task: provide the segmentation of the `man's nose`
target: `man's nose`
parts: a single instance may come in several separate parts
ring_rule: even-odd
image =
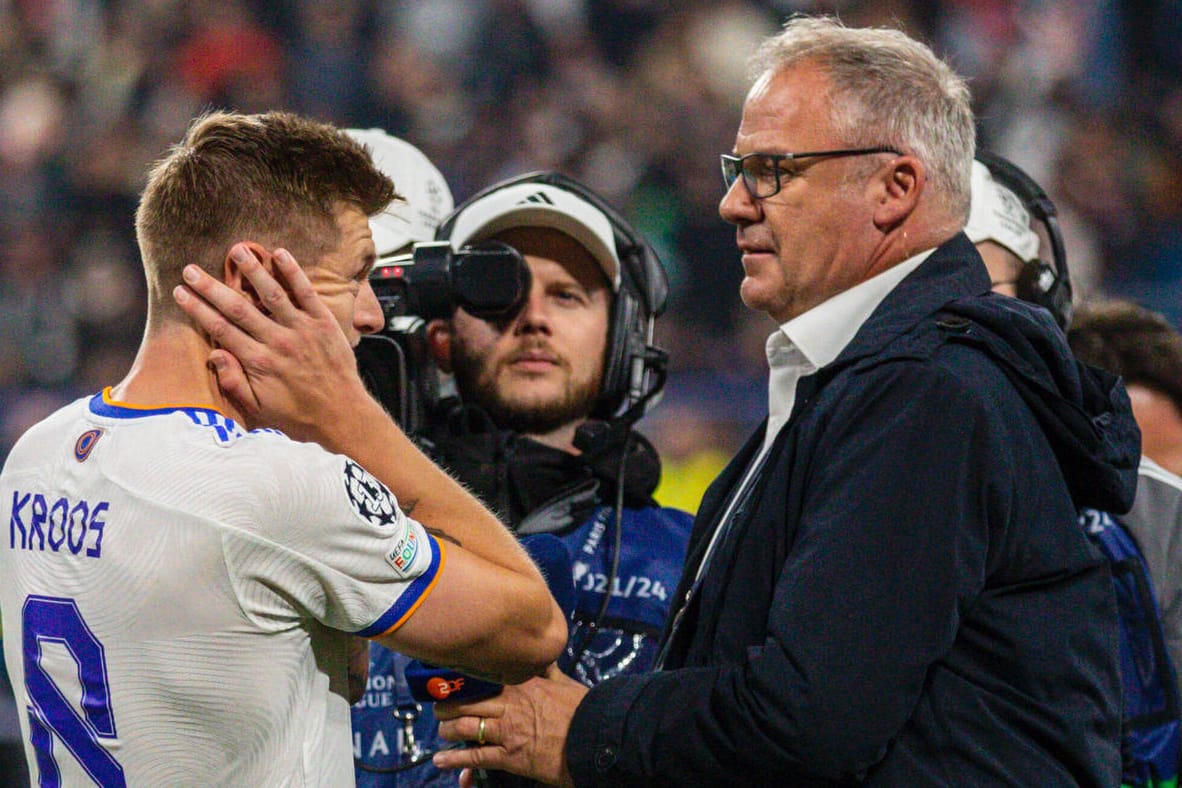
[[[363,334],[371,334],[382,330],[385,326],[385,317],[380,303],[371,285],[367,279],[362,285],[357,297],[354,315],[354,327]]]
[[[722,198],[719,205],[719,214],[726,221],[733,224],[742,226],[758,222],[762,214],[762,206],[759,200],[751,195],[742,178],[738,177],[731,184]]]
[[[531,333],[536,331],[549,332],[551,326],[549,310],[544,291],[535,287],[531,292],[516,319],[514,324],[516,333]]]

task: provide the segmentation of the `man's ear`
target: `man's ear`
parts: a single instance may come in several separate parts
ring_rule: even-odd
[[[922,162],[914,156],[904,155],[892,161],[890,167],[883,171],[875,185],[878,189],[878,204],[873,217],[876,226],[887,232],[909,217],[918,205],[920,197],[926,185],[926,171]]]
[[[232,259],[231,253],[227,252],[223,267],[223,277],[227,286],[244,294],[259,311],[267,312],[253,286]],[[275,275],[275,268],[272,255],[266,248],[257,242],[245,241],[235,244],[231,251],[236,247],[243,248],[257,259],[268,273]]]
[[[451,326],[450,321],[439,318],[429,321],[425,329],[428,351],[439,369],[446,373],[451,373]]]

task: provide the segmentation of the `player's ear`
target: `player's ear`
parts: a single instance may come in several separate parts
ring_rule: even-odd
[[[253,286],[243,274],[231,255],[237,249],[242,249],[259,261],[266,271],[274,276],[275,270],[273,258],[270,252],[262,245],[252,241],[245,241],[234,244],[224,259],[223,278],[226,285],[244,294],[257,309],[266,312]]]
[[[437,318],[430,321],[426,327],[426,334],[428,350],[434,362],[444,373],[451,373],[451,325],[449,320]]]

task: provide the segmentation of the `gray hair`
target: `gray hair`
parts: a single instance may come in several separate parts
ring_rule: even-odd
[[[770,71],[781,71],[801,63],[813,63],[825,71],[832,86],[830,124],[845,144],[855,147],[890,146],[921,159],[926,168],[929,183],[945,196],[948,206],[967,218],[969,212],[971,167],[975,151],[975,127],[968,84],[925,45],[892,28],[848,28],[833,17],[794,16],[785,23],[783,31],[766,39],[751,59],[752,75],[757,78]]]

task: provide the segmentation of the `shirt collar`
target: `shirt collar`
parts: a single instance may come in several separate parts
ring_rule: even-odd
[[[834,296],[804,313],[781,325],[780,331],[804,356],[814,368],[821,368],[835,360],[882,301],[904,278],[922,264],[936,249],[930,249],[916,255],[857,285]]]

